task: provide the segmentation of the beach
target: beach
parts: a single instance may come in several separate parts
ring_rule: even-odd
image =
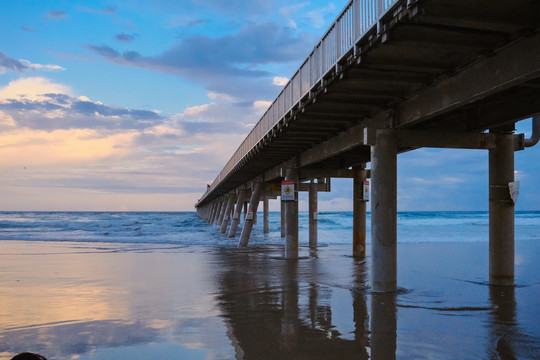
[[[534,359],[540,358],[540,308],[537,303],[540,296],[540,243],[535,240],[516,241],[516,287],[488,287],[488,242],[402,243],[398,245],[398,292],[389,294],[372,293],[369,288],[370,254],[365,261],[353,260],[351,246],[340,244],[323,245],[315,252],[302,245],[298,262],[283,260],[283,246],[256,244],[244,250],[222,245],[197,245],[32,241],[0,240],[0,360],[5,360],[22,351],[35,351],[51,359],[348,359]]]

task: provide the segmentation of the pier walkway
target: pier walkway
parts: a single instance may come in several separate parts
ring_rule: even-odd
[[[352,0],[346,6],[196,204],[197,215],[221,227],[221,232],[234,238],[243,209],[245,221],[238,246],[247,246],[260,200],[264,205],[264,227],[267,232],[268,198],[282,197],[282,235],[285,239],[285,258],[298,258],[298,191],[309,191],[310,246],[316,247],[317,191],[329,191],[332,177],[349,177],[354,179],[354,202],[353,256],[365,257],[365,226],[366,202],[371,194],[371,286],[374,291],[392,291],[397,288],[396,223],[397,154],[423,147],[481,149],[489,150],[490,284],[514,285],[514,204],[519,184],[514,181],[514,152],[535,144],[540,136],[540,117],[534,117],[532,138],[514,133],[515,122],[540,114],[540,2],[532,0]],[[363,184],[371,177],[371,190]]]

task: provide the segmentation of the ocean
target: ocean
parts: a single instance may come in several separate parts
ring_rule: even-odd
[[[166,244],[191,245],[236,245],[236,241],[219,234],[218,227],[211,226],[191,212],[0,212],[0,240],[47,241],[65,241],[111,243]],[[398,243],[447,242],[475,242],[488,240],[489,217],[487,212],[398,212]],[[352,243],[353,212],[319,212],[318,217],[318,236],[320,245],[342,245]],[[540,239],[540,211],[518,211],[515,217],[515,228],[516,240],[527,240]],[[259,224],[254,226],[250,243],[275,245],[283,243],[280,233],[280,212],[269,212],[270,233],[262,234],[262,213],[258,214]],[[308,212],[299,212],[299,241],[301,246],[308,243]],[[369,243],[370,217],[368,212],[367,219],[367,238]],[[241,231],[241,223],[237,235]]]

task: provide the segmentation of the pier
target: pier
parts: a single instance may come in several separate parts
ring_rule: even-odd
[[[489,284],[510,286],[514,284],[514,211],[519,185],[514,179],[514,153],[535,145],[540,138],[540,2],[524,0],[393,0],[353,0],[348,3],[243,142],[195,205],[198,216],[219,228],[223,236],[239,238],[238,247],[248,246],[252,227],[258,222],[268,231],[268,200],[280,198],[281,204],[281,233],[285,240],[285,258],[298,259],[298,191],[309,192],[309,247],[317,247],[317,193],[331,190],[331,178],[352,178],[354,183],[354,218],[352,246],[353,257],[365,258],[367,201],[371,207],[371,289],[376,292],[391,292],[397,290],[397,154],[425,147],[487,150],[489,154],[489,244]],[[515,122],[532,117],[533,130],[530,139],[515,133]],[[263,201],[263,219],[257,219],[257,208]],[[245,222],[239,235],[237,229],[242,218]]]

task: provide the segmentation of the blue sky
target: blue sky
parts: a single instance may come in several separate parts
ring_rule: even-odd
[[[19,0],[0,4],[0,184],[1,210],[192,210],[194,204],[274,98],[342,8],[347,1],[223,0],[198,0],[42,1]],[[398,207],[403,210],[487,210],[487,151],[421,150],[399,155]],[[518,209],[538,209],[540,204],[538,147],[516,153],[516,176],[523,183]],[[334,180],[332,193],[321,195],[320,210],[349,210],[351,206],[351,180]],[[520,130],[530,132],[529,125],[522,121]]]

